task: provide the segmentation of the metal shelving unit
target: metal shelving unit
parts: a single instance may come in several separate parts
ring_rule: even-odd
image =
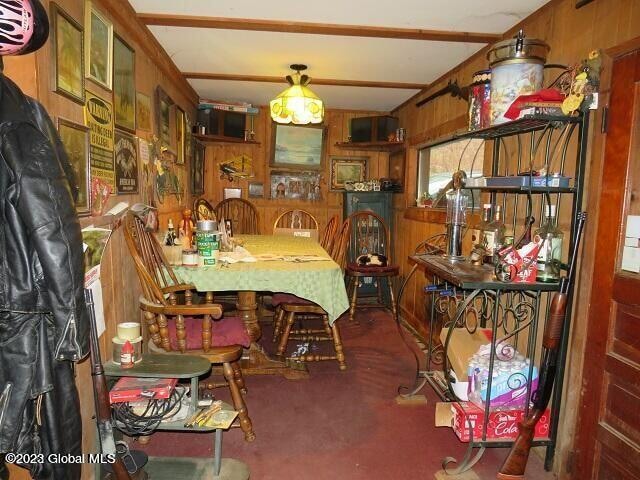
[[[431,286],[426,286],[429,336],[425,371],[421,372],[424,381],[413,393],[427,382],[444,401],[460,402],[453,391],[451,369],[448,359],[449,344],[455,330],[464,329],[471,334],[479,328],[491,329],[491,340],[487,392],[491,391],[495,363],[505,345],[510,344],[529,359],[528,376],[517,379],[509,388],[522,388],[526,383],[528,399],[531,395],[534,367],[539,361],[540,333],[548,316],[552,292],[559,290],[559,283],[508,283],[497,280],[490,265],[475,266],[465,262],[453,262],[438,255],[415,255],[410,258],[422,268]],[[573,187],[474,187],[488,195],[492,204],[503,206],[506,226],[511,223],[516,239],[519,220],[537,214],[539,219],[546,203],[555,206],[558,213],[564,197],[570,197],[570,218],[565,207],[563,219],[569,228],[565,238],[568,242],[568,253],[573,250],[577,225],[576,216],[582,205],[587,135],[589,123],[588,114],[577,116],[527,116],[515,121],[476,131],[464,132],[438,139],[427,146],[434,146],[465,139],[481,138],[492,142],[491,176],[505,176],[534,171],[534,165],[547,172],[556,172],[573,178]],[[571,320],[571,306],[574,291],[571,287],[558,361],[558,369],[551,408],[549,438],[535,439],[534,445],[547,447],[545,469],[551,469],[555,449],[565,363]],[[460,462],[450,457],[444,458],[443,467],[451,473],[461,473],[472,467],[482,456],[486,448],[511,446],[513,440],[497,440],[486,437],[491,403],[489,399],[484,406],[484,419],[480,438],[470,438],[464,458]],[[439,326],[448,331],[443,345],[433,339]],[[570,260],[566,254],[562,265],[568,265]],[[526,401],[525,416],[530,407]],[[435,369],[442,364],[442,370]]]

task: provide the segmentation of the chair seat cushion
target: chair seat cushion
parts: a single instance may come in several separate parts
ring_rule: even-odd
[[[277,293],[272,296],[272,305],[277,306],[282,304],[305,305],[315,305],[314,303],[306,299],[301,298],[289,293]]]
[[[354,262],[347,265],[347,274],[351,272],[363,274],[371,274],[372,276],[384,274],[387,275],[399,275],[399,267],[395,265],[380,266],[378,265],[360,265]]]
[[[218,320],[211,320],[212,328],[211,347],[221,346],[240,345],[244,347],[249,347],[251,342],[242,319],[238,317],[224,317]],[[185,317],[186,350],[195,350],[202,349],[202,317]],[[168,326],[170,342],[172,350],[178,350],[175,319],[168,319]]]

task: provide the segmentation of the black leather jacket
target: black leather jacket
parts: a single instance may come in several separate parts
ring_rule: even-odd
[[[5,403],[0,402],[0,452],[31,452],[40,448],[56,453],[55,448],[66,450],[65,440],[70,440],[76,450],[79,437],[79,411],[71,412],[77,406],[77,394],[69,360],[78,361],[88,353],[88,318],[83,296],[84,270],[81,230],[75,210],[72,191],[75,187],[72,171],[54,127],[41,105],[25,96],[16,85],[0,73],[0,395],[5,392]],[[47,417],[40,431],[34,433],[34,399],[45,393],[43,409]],[[64,472],[46,478],[73,478]]]

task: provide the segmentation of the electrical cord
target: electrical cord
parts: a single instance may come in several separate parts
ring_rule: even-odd
[[[135,436],[148,435],[158,428],[163,419],[173,412],[174,409],[181,404],[182,399],[186,392],[185,388],[174,388],[168,399],[155,399],[149,400],[143,414],[135,414],[133,408],[129,402],[116,403],[112,404],[112,415],[117,428],[123,433],[128,436]]]

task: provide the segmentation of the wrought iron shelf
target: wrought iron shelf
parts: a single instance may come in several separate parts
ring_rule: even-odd
[[[526,115],[521,118],[516,120],[473,131],[462,131],[443,137],[438,138],[424,146],[424,148],[432,147],[458,140],[475,138],[488,140],[537,131],[544,129],[552,125],[564,125],[570,123],[578,123],[582,121],[582,116],[534,115]]]
[[[575,187],[540,187],[518,186],[465,186],[466,189],[476,190],[490,192],[517,193],[526,194],[544,194],[575,193],[576,191]]]
[[[560,283],[549,283],[539,282],[529,283],[503,282],[496,279],[493,267],[489,265],[473,265],[465,261],[452,261],[440,255],[416,255],[410,257],[411,261],[450,284],[464,290],[475,290],[479,289],[486,290],[513,291],[531,291],[542,292],[557,291]]]
[[[398,152],[404,150],[406,146],[404,142],[377,141],[375,142],[338,142],[334,145],[340,149],[371,151],[390,152]]]

